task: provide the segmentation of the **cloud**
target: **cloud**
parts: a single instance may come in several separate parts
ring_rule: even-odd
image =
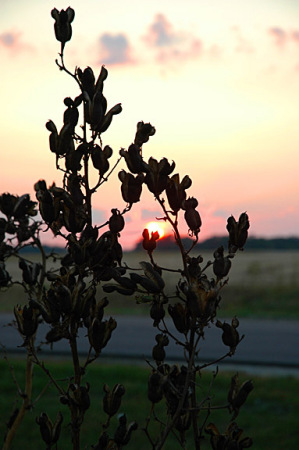
[[[236,27],[232,27],[232,30],[235,36],[236,42],[236,44],[235,51],[239,53],[252,53],[254,52],[254,48],[250,42],[244,37],[240,29],[241,28],[234,26]]]
[[[283,47],[285,44],[287,40],[287,34],[282,28],[278,27],[273,27],[269,29],[269,34],[274,38],[275,42],[275,44],[279,47]]]
[[[132,56],[132,50],[129,41],[124,33],[115,34],[105,33],[100,36],[100,64],[118,65],[122,65],[131,64],[135,62]]]
[[[141,212],[141,216],[142,220],[150,220],[154,221],[157,217],[161,217],[162,214],[161,211],[152,211],[143,209]]]
[[[94,208],[92,212],[92,219],[95,224],[100,225],[101,225],[106,222],[108,217],[107,216],[107,211]]]
[[[216,209],[218,210],[213,211],[212,216],[216,217],[227,218],[232,214],[228,213],[226,210],[220,209]]]
[[[291,36],[292,40],[296,42],[297,43],[299,43],[299,30],[294,30],[291,34]]]
[[[0,35],[0,49],[3,48],[13,53],[21,53],[24,51],[32,51],[33,47],[26,43],[22,42],[22,33],[17,31],[7,31],[1,34]]]
[[[156,53],[156,60],[161,63],[165,63],[171,61],[182,61],[197,58],[202,52],[202,42],[190,32],[175,30],[173,26],[163,14],[157,14],[143,39],[147,46],[154,50]]]

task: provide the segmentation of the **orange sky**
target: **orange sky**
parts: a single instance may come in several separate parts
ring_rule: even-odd
[[[251,220],[251,234],[257,236],[274,236],[299,235],[299,211],[298,156],[299,134],[298,118],[299,82],[299,3],[291,0],[261,0],[159,1],[143,2],[132,0],[124,2],[113,0],[58,1],[20,0],[16,2],[2,0],[0,8],[0,50],[1,62],[0,161],[1,167],[0,192],[33,193],[32,185],[40,178],[61,183],[61,175],[56,173],[54,156],[48,149],[48,132],[43,125],[51,118],[61,128],[64,97],[78,95],[74,82],[59,70],[54,62],[60,47],[54,36],[51,9],[72,6],[76,12],[73,28],[73,40],[66,45],[65,58],[69,68],[91,66],[97,74],[104,63],[109,72],[104,91],[110,107],[121,101],[123,113],[115,117],[109,130],[104,136],[104,143],[113,146],[116,159],[119,148],[126,147],[132,142],[137,121],[150,121],[156,128],[156,134],[144,148],[145,159],[152,156],[176,161],[176,172],[190,175],[194,183],[187,193],[198,198],[203,223],[201,238],[225,233],[226,217],[247,211]],[[145,223],[161,214],[155,201],[146,195],[130,214],[122,237],[124,245],[129,246],[140,237]],[[94,197],[95,219],[98,223],[108,218],[111,207],[121,209],[125,206],[120,194],[118,178],[115,172],[113,179]]]

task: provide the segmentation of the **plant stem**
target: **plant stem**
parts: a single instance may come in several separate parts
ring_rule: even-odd
[[[72,354],[74,373],[74,383],[79,387],[81,383],[81,370],[78,352],[77,343],[77,325],[75,320],[71,320],[70,331],[71,336],[70,341],[70,345]],[[78,419],[78,409],[76,405],[70,402],[70,404],[72,434],[73,450],[80,450],[80,427],[81,423]]]
[[[27,355],[26,365],[25,380],[25,388],[24,392],[22,396],[23,402],[21,407],[11,427],[7,432],[3,446],[3,450],[8,450],[11,446],[12,442],[19,427],[27,410],[30,408],[31,404],[32,389],[33,369],[33,364],[30,353],[28,348]]]
[[[196,321],[194,318],[193,324],[190,335],[189,348],[189,362],[191,362],[191,366],[192,368],[190,384],[192,384],[191,391],[191,411],[192,419],[193,433],[195,449],[197,450],[200,449],[200,443],[199,432],[197,423],[198,413],[196,410],[196,388],[195,390],[196,384],[196,373],[194,361],[195,351],[196,350],[195,337]]]

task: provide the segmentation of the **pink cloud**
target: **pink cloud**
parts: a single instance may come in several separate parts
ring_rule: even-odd
[[[297,43],[299,43],[299,30],[294,30],[291,34],[291,36],[292,40],[296,42]]]
[[[100,64],[115,65],[126,65],[131,64],[135,62],[132,56],[132,49],[128,39],[124,33],[115,34],[105,33],[100,36]]]
[[[143,39],[146,44],[156,52],[156,60],[161,63],[172,61],[184,61],[184,60],[197,58],[202,52],[202,42],[196,37],[189,32],[174,29],[174,27],[163,14],[156,14],[154,21],[150,26],[147,33]]]
[[[283,47],[285,44],[287,40],[287,34],[282,28],[278,27],[273,27],[269,29],[269,33],[275,40],[275,44],[279,47]]]
[[[24,43],[22,40],[22,33],[18,31],[7,31],[1,34],[0,35],[0,49],[5,49],[15,54],[21,53],[24,51],[32,51],[33,47],[28,44]]]

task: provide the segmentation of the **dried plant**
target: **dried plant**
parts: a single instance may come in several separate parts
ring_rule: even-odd
[[[200,255],[194,256],[198,249],[198,236],[202,225],[197,199],[186,194],[193,183],[187,174],[181,181],[179,173],[174,173],[175,163],[163,158],[159,161],[152,157],[145,161],[143,147],[155,133],[155,128],[149,123],[138,122],[134,142],[126,149],[121,149],[118,158],[113,163],[113,149],[108,145],[103,145],[103,134],[110,127],[113,117],[123,111],[119,103],[109,110],[103,91],[108,72],[103,65],[97,79],[90,66],[83,70],[78,67],[72,72],[66,68],[64,61],[64,45],[71,40],[74,11],[70,8],[64,11],[52,10],[56,38],[61,44],[59,58],[56,63],[60,70],[69,75],[78,86],[78,97],[64,99],[65,109],[60,132],[52,120],[47,122],[50,149],[55,155],[57,169],[62,172],[62,186],[48,185],[44,179],[34,184],[37,202],[32,201],[28,195],[17,196],[5,193],[0,196],[0,208],[2,215],[0,222],[0,287],[5,290],[16,283],[7,271],[5,263],[12,256],[18,258],[22,279],[21,284],[28,300],[26,304],[14,308],[15,322],[26,350],[26,382],[24,390],[18,388],[22,407],[14,410],[8,422],[3,448],[8,449],[25,413],[33,404],[32,395],[33,367],[38,366],[57,389],[59,409],[68,408],[70,412],[72,448],[76,450],[81,446],[80,429],[90,405],[89,384],[85,379],[86,367],[96,360],[110,340],[117,325],[115,318],[104,318],[110,292],[135,297],[142,308],[144,303],[150,304],[150,316],[157,333],[153,345],[147,393],[149,404],[149,414],[139,426],[144,430],[145,448],[162,449],[170,434],[175,434],[179,447],[186,448],[186,431],[192,436],[194,448],[199,449],[204,438],[210,440],[212,449],[242,449],[252,446],[251,438],[241,438],[242,431],[235,422],[240,409],[253,387],[251,380],[239,385],[238,378],[234,376],[228,389],[227,403],[223,405],[214,405],[210,392],[218,370],[215,371],[209,392],[203,394],[201,387],[201,374],[204,369],[234,354],[242,338],[238,331],[239,321],[235,316],[230,323],[217,321],[217,312],[221,299],[220,293],[228,281],[227,277],[237,251],[243,249],[247,238],[249,223],[247,213],[242,213],[237,221],[233,216],[227,220],[228,250],[220,247],[215,250],[212,261],[204,262]],[[142,232],[146,261],[141,261],[139,269],[132,269],[122,262],[123,255],[119,237],[125,226],[125,216],[141,198],[142,189],[148,189],[161,208],[161,219],[167,222],[172,228],[181,262],[177,270],[159,266],[154,257],[159,235],[146,229]],[[119,449],[134,441],[135,421],[128,423],[125,413],[120,416],[117,430],[111,430],[110,419],[118,413],[126,388],[120,383],[111,388],[103,379],[103,410],[107,417],[94,449]],[[62,339],[69,341],[73,372],[65,383],[60,382],[40,357],[36,342],[36,334],[41,323],[48,323],[49,330],[44,338],[49,346]],[[120,189],[125,205],[122,212],[111,206],[111,218],[99,226],[92,224],[92,200],[103,184],[108,181],[122,160],[127,168],[119,171]],[[214,326],[222,329],[222,340],[228,351],[216,361],[200,363],[200,346],[207,329]],[[45,412],[35,419],[45,445],[48,449],[58,445],[63,415],[59,410],[54,424]],[[52,253],[47,254],[41,242],[41,235],[46,229],[63,238],[66,244],[66,254],[60,258]],[[180,366],[167,364],[167,345],[173,340],[181,350],[186,363]],[[221,432],[208,419],[216,407],[229,415],[227,430]],[[84,327],[90,350],[84,359],[78,355],[78,330]],[[24,257],[22,250],[27,247],[37,247],[41,256],[40,262],[34,262]],[[180,231],[180,219],[187,223],[192,244],[186,250]],[[177,286],[166,289],[163,274],[168,271],[177,272]],[[96,185],[91,185],[90,170],[98,171]],[[51,259],[59,260],[59,269],[48,269]],[[177,333],[172,333],[167,325],[166,313],[173,323]],[[156,407],[158,403],[164,405],[164,416],[160,417]],[[158,431],[151,426],[153,422],[160,424]],[[212,267],[212,276],[207,275],[207,267]]]

